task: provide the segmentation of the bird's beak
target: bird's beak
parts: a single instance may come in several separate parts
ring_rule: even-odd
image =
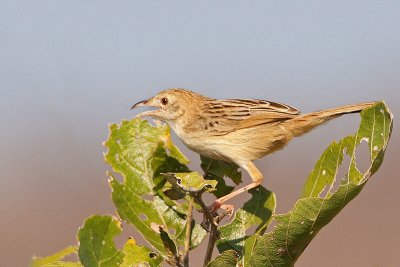
[[[152,99],[147,99],[149,100],[143,100],[138,102],[131,107],[131,111],[132,110],[139,107],[159,107],[151,102],[153,102]],[[159,110],[157,109],[155,110],[151,110],[139,113],[136,117],[143,117],[145,116],[158,117]]]
[[[140,107],[147,106],[148,100],[143,100],[139,102],[138,102],[131,107],[131,110],[136,109],[134,108]]]

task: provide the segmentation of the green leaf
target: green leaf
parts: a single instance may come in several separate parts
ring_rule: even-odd
[[[125,255],[123,262],[119,267],[138,267],[143,266],[156,267],[161,265],[163,258],[156,253],[152,251],[148,248],[144,246],[136,244],[136,242],[134,239],[130,238],[126,243],[123,250]]]
[[[161,226],[178,246],[183,246],[185,237],[185,230],[186,222],[185,217],[187,206],[179,204],[163,194],[162,189],[166,181],[160,172],[187,172],[188,168],[183,163],[187,162],[182,154],[171,144],[169,126],[152,126],[146,121],[137,118],[130,121],[124,121],[119,125],[114,124],[110,126],[110,135],[105,144],[108,150],[105,156],[106,160],[113,167],[114,171],[122,175],[124,181],[119,183],[114,174],[109,173],[113,201],[116,206],[119,216],[137,229],[150,244],[154,248],[164,255],[169,254],[164,246],[160,235],[153,226]],[[199,225],[194,225],[191,244],[196,247],[206,235],[206,231]]]
[[[165,144],[170,153],[170,157],[177,159],[180,163],[185,164],[185,165],[190,163],[190,160],[180,151],[178,147],[173,144],[172,140],[169,135],[169,137]]]
[[[253,233],[249,233],[248,230],[254,226],[258,226],[254,233],[261,233],[264,229],[268,225],[272,218],[272,214],[275,212],[276,201],[275,194],[261,186],[260,186],[259,187],[249,190],[249,192],[252,196],[250,200],[245,203],[244,206],[236,211],[233,220],[229,223],[220,227],[219,228],[221,235],[221,239],[217,241],[217,246],[220,252],[230,249],[234,249],[241,255],[245,255],[245,242]],[[243,266],[247,266],[248,258],[242,257]]]
[[[66,248],[49,256],[45,257],[34,257],[31,262],[30,266],[33,267],[57,267],[55,266],[62,267],[81,267],[82,265],[78,262],[69,262],[61,261],[64,257],[75,254],[77,254],[77,247],[73,246],[70,246]]]
[[[72,262],[60,261],[56,261],[58,262],[49,263],[41,265],[36,265],[34,266],[47,267],[82,267],[83,265],[78,262]]]
[[[188,173],[166,173],[167,180],[176,188],[178,188],[187,193],[192,193],[199,192],[204,190],[209,192],[215,190],[216,184],[217,186],[217,181],[213,180],[205,180],[199,173],[195,172]]]
[[[154,190],[163,200],[167,205],[171,207],[177,212],[181,213],[182,215],[186,214],[188,208],[186,203],[180,203],[172,200],[177,200],[186,196],[182,191],[178,191],[172,188],[172,186],[167,180],[164,173],[169,172],[179,173],[184,172],[190,172],[189,168],[185,165],[183,165],[176,159],[168,156],[163,146],[159,145],[153,156],[153,160],[152,163],[155,169],[153,179],[154,185]],[[168,189],[171,189],[167,192],[164,192]]]
[[[121,233],[121,224],[117,219],[110,216],[105,216],[95,215],[88,218],[85,222],[84,226],[78,231],[78,237],[80,244],[78,252],[81,263],[85,266],[117,266],[122,263],[124,255],[124,251],[118,251],[114,245],[113,238]]]
[[[218,198],[228,194],[234,190],[234,186],[227,186],[223,178],[227,177],[231,178],[233,182],[237,185],[242,182],[241,177],[241,172],[239,171],[239,167],[235,164],[208,158],[201,155],[201,167],[205,174],[205,178],[211,180],[216,180],[218,183],[216,187],[217,190],[211,192]]]
[[[237,266],[238,258],[239,257],[236,251],[234,250],[228,250],[219,255],[206,266],[208,267],[235,267]]]
[[[165,247],[169,254],[175,258],[179,258],[179,254],[178,249],[174,241],[170,238],[168,233],[164,231],[162,227],[160,226],[158,229],[160,233],[160,236]]]
[[[105,160],[112,166],[114,171],[123,175],[126,183],[136,194],[141,195],[151,193],[154,185],[153,180],[154,170],[158,167],[163,164],[167,157],[166,152],[159,155],[155,154],[158,146],[171,147],[170,140],[170,132],[168,126],[163,126],[153,127],[146,121],[137,118],[130,121],[123,120],[120,125],[114,124],[110,125],[110,134],[108,140],[104,143],[108,150],[105,156]],[[176,152],[171,156],[179,161],[183,156]]]
[[[169,183],[165,183],[163,188],[162,189],[163,194],[172,200],[177,200],[185,198],[188,195],[183,190],[174,186],[171,183],[167,182]]]
[[[382,161],[391,134],[392,124],[392,115],[382,101],[361,112],[361,124],[355,135],[351,135],[338,142],[333,142],[321,156],[306,182],[301,197],[291,211],[283,215],[276,215],[276,227],[265,234],[255,236],[246,240],[245,256],[250,257],[250,266],[293,266],[298,258],[317,233],[327,224],[353,199],[359,194],[371,175],[377,171]],[[361,173],[356,164],[356,147],[365,140],[369,145],[371,164],[365,173]],[[351,157],[347,173],[335,192],[333,188],[339,168],[343,162],[344,152]],[[246,247],[252,247],[251,251]]]

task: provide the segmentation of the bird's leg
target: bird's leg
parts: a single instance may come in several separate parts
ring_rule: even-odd
[[[260,185],[263,179],[263,175],[253,162],[249,161],[239,165],[248,172],[253,182],[249,184],[230,193],[218,199],[212,204],[211,209],[213,211],[215,211],[220,208],[225,208],[223,204],[227,201],[240,194],[247,191]],[[233,210],[233,206],[231,205],[226,205],[228,207]]]

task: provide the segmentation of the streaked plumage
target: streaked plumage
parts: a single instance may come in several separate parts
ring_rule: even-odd
[[[208,157],[235,163],[246,170],[251,176],[253,183],[217,200],[213,208],[218,208],[223,202],[238,194],[256,186],[261,183],[263,176],[252,161],[282,148],[293,138],[309,131],[319,125],[343,114],[357,112],[374,104],[373,102],[351,105],[304,114],[300,114],[299,110],[288,105],[264,100],[252,99],[235,99],[219,100],[206,97],[185,89],[168,89],[149,99],[135,104],[132,108],[139,106],[153,106],[160,109],[140,113],[144,116],[150,116],[167,122],[181,140],[191,149]]]

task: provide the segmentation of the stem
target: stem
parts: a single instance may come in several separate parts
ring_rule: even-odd
[[[207,266],[207,265],[211,260],[213,251],[218,235],[217,236],[218,231],[217,226],[214,221],[214,218],[203,201],[200,196],[196,196],[196,201],[200,204],[205,215],[211,226],[210,235],[207,246],[206,254],[204,259],[203,266]]]
[[[217,226],[213,223],[212,222],[211,227],[210,236],[208,241],[206,254],[203,265],[206,266],[211,261],[212,255],[215,245],[215,243],[217,239],[217,231],[218,233]]]
[[[189,201],[189,205],[187,213],[186,222],[186,234],[184,252],[184,267],[189,267],[189,254],[191,238],[192,227],[191,226],[193,218],[193,205],[194,199],[192,196],[188,196],[190,197]]]

